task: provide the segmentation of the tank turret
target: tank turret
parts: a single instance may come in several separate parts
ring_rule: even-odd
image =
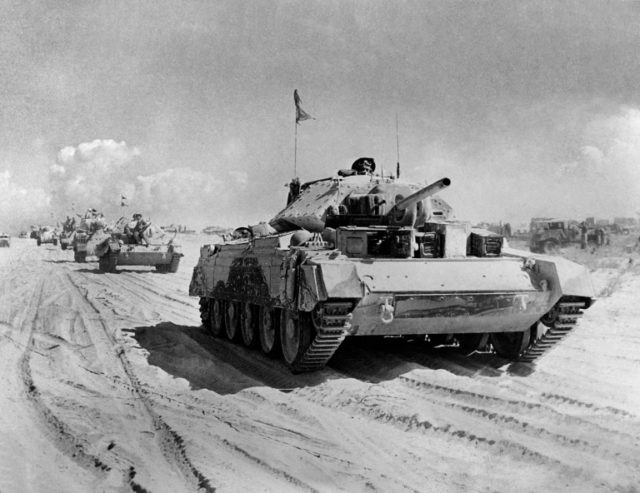
[[[425,187],[374,174],[375,166],[366,166],[370,158],[361,158],[354,163],[351,170],[340,170],[336,176],[306,183],[295,187],[290,185],[290,190],[300,188],[294,198],[290,192],[287,206],[274,217],[269,223],[278,233],[300,229],[321,233],[327,228],[336,228],[342,226],[397,226],[418,227],[430,220],[446,220],[452,216],[452,209],[446,202],[433,196],[452,182],[447,178],[443,178]]]

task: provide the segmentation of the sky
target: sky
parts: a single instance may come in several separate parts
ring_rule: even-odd
[[[373,156],[379,168],[394,169],[399,154],[403,178],[423,184],[448,176],[453,184],[440,195],[453,206],[459,220],[526,222],[533,216],[588,217],[637,216],[640,207],[640,3],[629,1],[308,1],[81,1],[51,2],[0,0],[0,224],[0,230],[26,229],[29,224],[50,222],[93,206],[112,218],[139,211],[159,224],[241,226],[268,220],[285,205],[286,184],[295,173],[304,181],[329,176],[361,156]],[[298,89],[304,110],[315,118],[295,125],[294,89]]]

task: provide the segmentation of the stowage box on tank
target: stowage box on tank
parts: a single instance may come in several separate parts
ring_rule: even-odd
[[[259,345],[266,354],[280,354],[293,372],[313,371],[325,366],[346,336],[427,336],[430,341],[453,341],[465,355],[487,346],[504,358],[529,362],[539,357],[574,328],[582,312],[594,302],[594,292],[587,270],[571,261],[509,249],[500,235],[470,227],[469,223],[454,220],[449,204],[434,195],[451,184],[447,177],[425,187],[374,173],[373,159],[361,158],[348,170],[342,170],[335,176],[301,185],[293,180],[287,206],[266,224],[238,229],[235,237],[220,244],[203,246],[189,286],[189,294],[200,298],[201,322],[213,335],[241,341],[248,346]]]

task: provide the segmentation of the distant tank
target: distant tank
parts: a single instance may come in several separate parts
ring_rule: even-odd
[[[98,258],[100,270],[104,272],[116,272],[118,266],[154,266],[158,272],[173,273],[177,272],[182,254],[180,246],[174,242],[175,235],[168,235],[160,228],[154,227],[150,222],[146,222],[144,227],[134,233],[127,230],[127,222],[126,218],[121,218],[109,232],[101,231],[92,236],[87,245],[87,250],[93,252]]]
[[[75,232],[75,221],[68,217],[66,221],[63,224],[62,230],[59,237],[59,242],[62,250],[66,250],[68,248],[72,246]]]
[[[431,344],[452,343],[465,355],[480,349],[490,349],[505,359],[531,362],[543,354],[575,327],[580,316],[594,301],[594,291],[586,268],[566,260],[509,249],[501,235],[470,227],[469,223],[454,220],[451,207],[435,194],[451,184],[447,177],[425,186],[375,174],[375,164],[371,158],[359,158],[349,170],[340,170],[336,176],[303,184],[292,180],[287,206],[266,224],[236,230],[233,238],[223,243],[203,246],[190,283],[189,294],[200,298],[200,310],[203,326],[214,335],[242,341],[246,346],[259,345],[266,354],[280,354],[293,373],[322,369],[347,336],[388,336],[417,338]]]
[[[57,231],[54,227],[46,226],[39,229],[36,236],[36,240],[38,247],[42,244],[51,243],[56,247],[58,243],[58,238],[59,236]]]
[[[70,246],[73,248],[75,261],[81,263],[87,262],[87,256],[95,256],[94,245],[89,243],[90,240],[96,233],[105,229],[107,225],[103,218],[87,215],[81,218],[79,223],[70,238]]]

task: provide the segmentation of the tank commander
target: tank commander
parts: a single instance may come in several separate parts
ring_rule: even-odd
[[[358,159],[352,164],[352,168],[357,174],[361,175],[368,174],[372,174],[375,170],[375,163],[373,158],[362,157]]]
[[[76,222],[74,217],[67,216],[63,226],[63,231],[68,232],[74,231],[75,229]]]
[[[370,175],[374,172],[376,167],[375,162],[373,158],[366,157],[362,157],[355,160],[352,165],[350,170],[343,169],[338,171],[338,175],[344,177],[356,175]]]
[[[294,177],[289,184],[289,191],[287,199],[287,206],[292,202],[298,197],[300,193],[301,185],[300,181],[298,177]]]
[[[134,243],[148,246],[148,243],[144,237],[143,234],[149,225],[149,223],[143,219],[141,214],[134,214],[136,220],[135,225],[133,229],[133,233]]]
[[[136,229],[140,220],[142,220],[142,215],[138,213],[134,213],[131,220],[125,224],[124,228],[124,232],[126,236],[129,243],[138,243],[136,236]]]

